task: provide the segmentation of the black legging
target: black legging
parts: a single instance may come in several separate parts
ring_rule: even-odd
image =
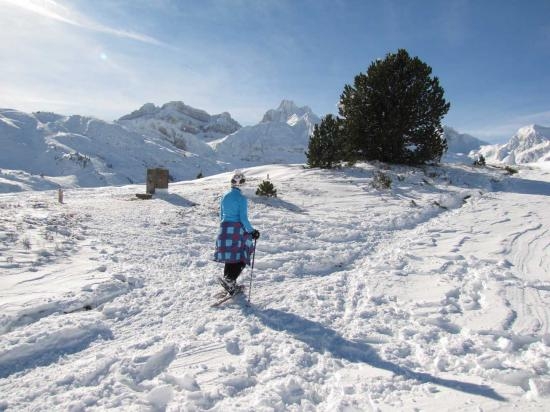
[[[224,272],[224,278],[232,280],[236,280],[246,265],[244,262],[240,262],[236,263],[225,263]]]

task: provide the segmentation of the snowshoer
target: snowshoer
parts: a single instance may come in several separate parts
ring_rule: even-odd
[[[231,295],[239,291],[239,287],[235,284],[237,279],[246,265],[250,265],[251,256],[254,252],[254,245],[251,239],[258,239],[260,235],[259,231],[253,228],[248,219],[247,212],[247,199],[242,193],[240,188],[243,186],[246,180],[244,175],[240,170],[236,170],[231,180],[231,189],[222,197],[220,205],[220,217],[221,223],[219,232],[216,243],[215,261],[225,263],[223,278],[219,279],[221,284],[227,292]]]

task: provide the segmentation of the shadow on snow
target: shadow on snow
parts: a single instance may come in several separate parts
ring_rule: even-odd
[[[475,384],[456,380],[440,378],[427,373],[417,372],[410,369],[382,359],[370,345],[345,339],[332,330],[319,323],[311,321],[296,315],[273,309],[253,311],[256,317],[266,326],[277,331],[282,331],[292,334],[296,339],[300,340],[319,353],[329,352],[335,357],[357,363],[365,363],[377,368],[386,370],[409,379],[413,379],[421,383],[430,383],[470,394],[482,396],[499,401],[506,401],[506,398],[500,395],[493,389],[486,385]]]
[[[184,207],[191,207],[196,206],[196,203],[194,203],[177,194],[171,193],[158,193],[154,195],[154,198],[157,198],[172,204],[175,206]]]
[[[19,350],[24,354],[15,354],[11,357],[4,354],[0,359],[0,379],[6,378],[15,373],[22,372],[39,367],[47,366],[57,362],[65,356],[80,352],[88,348],[92,343],[98,339],[110,340],[114,338],[110,331],[103,331],[99,332],[91,332],[86,336],[73,341],[69,336],[67,342],[61,344],[56,348],[41,350],[35,353],[31,349],[28,353],[24,353],[25,349]]]
[[[258,203],[277,208],[284,209],[294,213],[304,213],[304,210],[298,206],[292,203],[283,200],[279,198],[275,198],[271,197],[272,198],[257,196],[249,199],[255,203]]]
[[[510,192],[519,194],[536,195],[541,195],[550,196],[550,184],[549,182],[534,180],[530,180],[517,177],[513,177],[508,180],[506,184],[498,183],[495,184],[495,191],[500,192]]]

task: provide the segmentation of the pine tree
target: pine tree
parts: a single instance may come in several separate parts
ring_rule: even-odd
[[[355,77],[353,86],[346,85],[340,99],[339,113],[343,120],[344,133],[351,149],[346,156],[351,159],[376,160],[391,163],[421,164],[426,162],[439,161],[447,147],[441,124],[442,117],[448,112],[450,105],[443,97],[444,92],[437,77],[431,77],[432,69],[417,57],[411,58],[405,49],[401,49],[395,54],[389,53],[384,60],[378,60],[372,63],[365,74],[361,73]]]
[[[343,142],[341,130],[341,120],[329,114],[323,118],[319,124],[315,125],[313,133],[309,140],[307,156],[307,163],[309,167],[329,168],[333,168],[338,162],[342,160],[342,146]]]
[[[269,197],[277,197],[277,191],[274,187],[273,183],[272,183],[268,180],[264,180],[259,185],[256,191],[256,195],[260,196]]]

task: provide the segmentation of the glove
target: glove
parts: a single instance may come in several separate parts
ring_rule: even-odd
[[[255,240],[259,238],[260,236],[260,232],[257,230],[253,230],[251,233],[252,238]]]

